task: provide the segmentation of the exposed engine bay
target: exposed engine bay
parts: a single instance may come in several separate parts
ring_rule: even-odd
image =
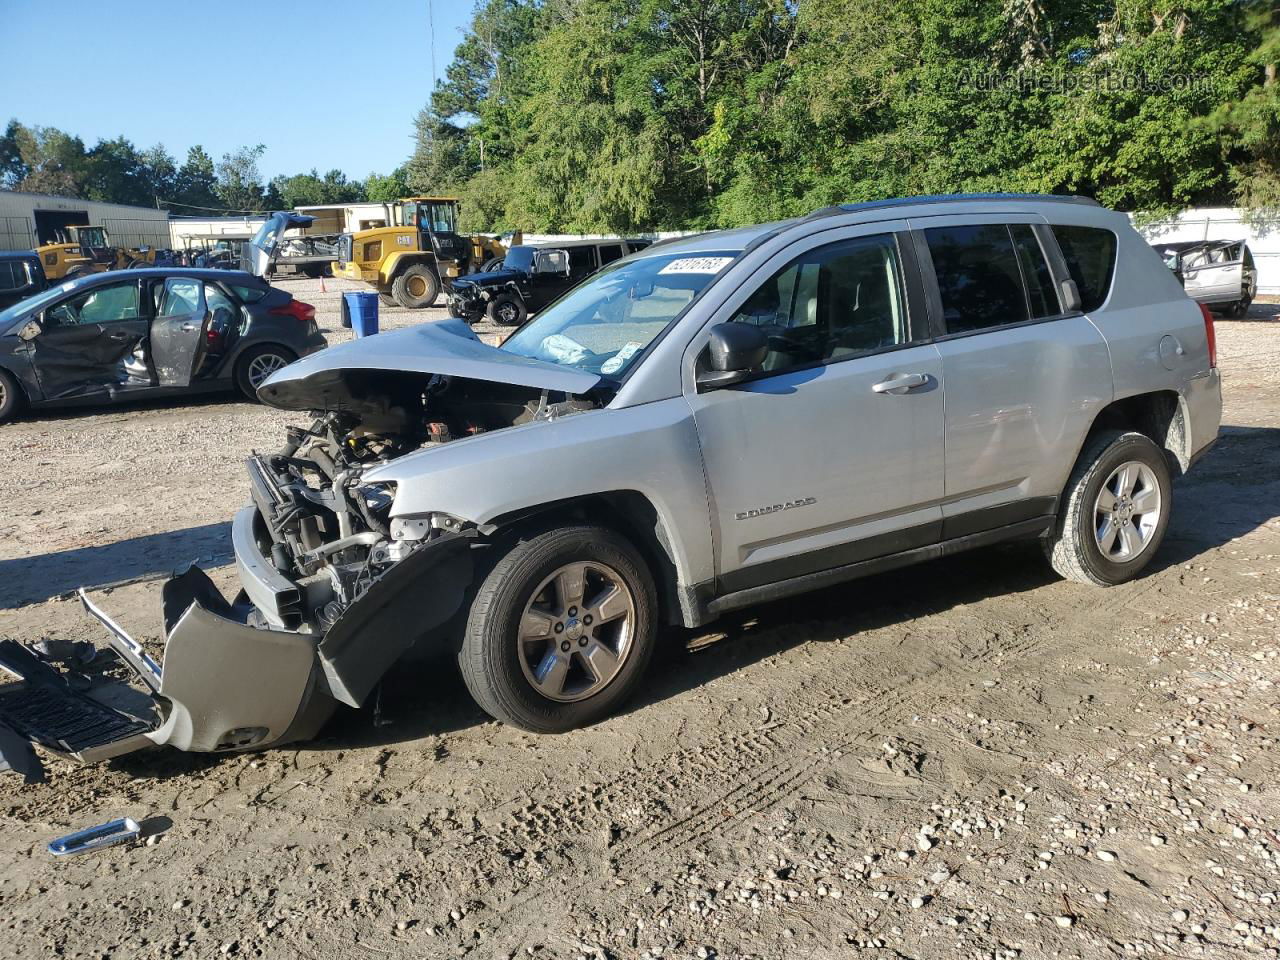
[[[468,523],[444,514],[392,519],[390,513],[395,493],[393,485],[363,481],[365,473],[401,456],[492,431],[595,409],[599,402],[554,391],[440,375],[399,374],[382,371],[348,371],[346,387],[357,400],[345,409],[321,413],[307,428],[290,427],[286,444],[277,454],[256,454],[247,461],[252,497],[265,529],[257,531],[262,551],[278,572],[300,587],[296,609],[281,608],[278,626],[324,634],[385,570],[442,535],[465,533]]]

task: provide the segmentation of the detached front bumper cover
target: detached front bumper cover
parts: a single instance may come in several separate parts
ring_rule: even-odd
[[[314,737],[340,702],[358,708],[390,666],[419,638],[445,623],[457,610],[471,577],[470,534],[444,534],[395,565],[353,601],[323,636],[253,625],[263,617],[249,601],[230,605],[203,571],[194,567],[164,583],[162,601],[166,643],[163,665],[157,662],[81,590],[83,607],[109,631],[111,654],[100,651],[87,662],[58,663],[15,641],[0,641],[0,669],[15,679],[0,683],[0,769],[13,769],[31,781],[41,779],[40,765],[30,744],[89,763],[160,744],[188,751],[223,752],[260,748]],[[242,530],[235,540],[239,573],[249,595],[269,593],[268,564],[252,537]],[[254,507],[241,512],[235,527],[249,528],[253,521]]]

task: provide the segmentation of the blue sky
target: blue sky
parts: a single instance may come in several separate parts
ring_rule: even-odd
[[[472,12],[471,0],[413,0],[393,3],[261,0],[87,2],[83,0],[3,0],[0,33],[0,125],[15,117],[27,125],[54,126],[81,137],[88,145],[123,134],[140,149],[162,142],[180,162],[190,146],[199,143],[216,159],[242,145],[264,144],[268,147],[260,166],[263,176],[339,168],[352,177],[388,172],[407,158],[412,149],[412,121],[432,90],[431,25],[434,20],[436,77],[442,77]]]

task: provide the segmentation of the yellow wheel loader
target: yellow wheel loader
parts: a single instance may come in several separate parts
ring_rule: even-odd
[[[149,265],[155,261],[155,249],[129,249],[111,246],[108,231],[102,226],[72,225],[57,231],[54,242],[35,247],[35,252],[39,255],[48,280],[53,282],[108,270]]]
[[[505,256],[506,249],[497,238],[485,235],[460,235],[457,230],[459,203],[458,198],[418,196],[396,202],[396,225],[340,235],[338,246],[338,259],[332,267],[332,276],[366,282],[376,288],[384,301],[408,308],[426,308],[435,303],[442,289],[452,278],[483,269],[486,264]]]

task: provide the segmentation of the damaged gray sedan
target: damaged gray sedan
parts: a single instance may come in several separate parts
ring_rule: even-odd
[[[535,731],[563,731],[610,715],[640,684],[661,623],[698,627],[727,611],[995,542],[1037,539],[1060,575],[1100,586],[1135,578],[1156,554],[1169,520],[1173,480],[1214,442],[1222,409],[1212,325],[1122,216],[1080,199],[1002,195],[928,198],[827,208],[802,219],[663,242],[605,267],[517,330],[500,348],[484,345],[457,319],[362,339],[305,358],[274,374],[257,392],[264,403],[311,414],[278,451],[248,459],[250,502],[234,517],[233,542],[241,589],[230,602],[194,567],[163,587],[166,648],[161,666],[86,597],[85,604],[112,634],[114,671],[129,670],[146,695],[142,711],[117,698],[98,658],[0,647],[0,663],[19,679],[0,695],[0,736],[94,759],[156,742],[202,752],[254,749],[313,736],[337,705],[361,706],[388,670],[414,647],[452,652],[474,700],[493,717]]]

